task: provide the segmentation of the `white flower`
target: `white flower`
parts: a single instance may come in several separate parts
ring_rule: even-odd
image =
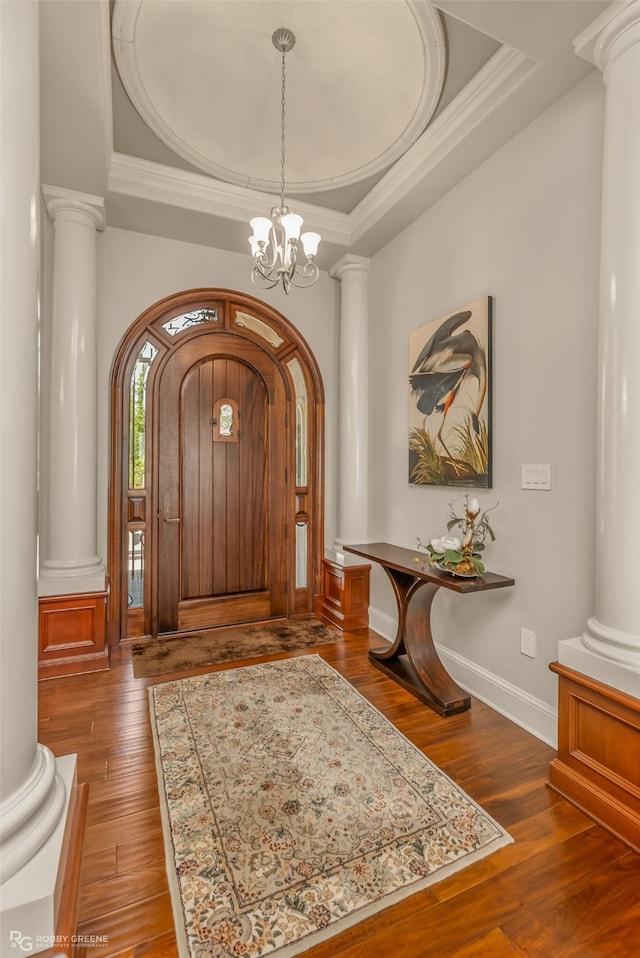
[[[430,544],[434,552],[441,554],[447,551],[459,551],[461,547],[461,541],[458,537],[452,536],[445,536],[438,539],[432,539]]]
[[[474,497],[468,501],[467,510],[468,514],[473,517],[477,516],[480,511],[480,504],[478,499]]]

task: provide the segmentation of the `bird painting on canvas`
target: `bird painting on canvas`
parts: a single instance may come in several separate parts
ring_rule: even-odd
[[[488,298],[413,333],[413,340],[436,327],[420,349],[410,369],[409,382],[414,412],[423,416],[422,422],[412,429],[410,437],[411,462],[410,481],[426,484],[464,484],[488,486],[488,433],[487,424],[489,375],[487,349],[478,330],[469,329],[476,307],[487,305],[487,320],[490,314]]]

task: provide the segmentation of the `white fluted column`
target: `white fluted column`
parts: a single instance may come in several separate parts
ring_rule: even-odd
[[[33,946],[31,935],[54,933],[55,887],[68,793],[66,779],[50,750],[37,743],[37,441],[38,411],[37,394],[40,242],[38,4],[23,0],[0,4],[0,208],[0,525],[0,955],[13,953],[11,930],[24,934],[27,945]]]
[[[602,69],[605,86],[605,112],[602,205],[598,444],[595,615],[589,619],[577,651],[569,644],[559,661],[640,698],[640,602],[638,598],[638,543],[640,539],[640,510],[638,504],[640,461],[640,0],[610,6],[576,41],[576,51]]]
[[[103,199],[49,187],[43,187],[47,208],[54,225],[53,293],[50,335],[50,391],[48,407],[49,427],[48,496],[40,590],[42,594],[64,594],[104,588],[104,565],[97,552],[97,368],[96,345],[97,304],[96,281],[96,231],[104,228]]]
[[[368,405],[368,318],[367,295],[369,259],[347,254],[330,270],[330,276],[339,279],[341,284],[341,305],[339,359],[339,496],[337,545],[367,541],[368,433],[367,413]]]

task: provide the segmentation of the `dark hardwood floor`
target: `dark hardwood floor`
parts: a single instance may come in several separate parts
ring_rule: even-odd
[[[443,719],[372,666],[366,657],[368,648],[381,642],[373,632],[359,631],[316,650],[511,833],[515,843],[306,952],[307,958],[474,958],[595,956],[629,958],[640,954],[640,856],[545,786],[553,750],[474,698],[470,711]],[[113,648],[109,672],[41,681],[39,739],[57,755],[77,753],[79,780],[90,784],[88,818],[81,885],[80,933],[109,939],[86,952],[92,958],[178,958],[165,868],[159,803],[147,703],[147,685],[173,678],[133,679],[129,645]],[[183,675],[211,670],[205,667]]]

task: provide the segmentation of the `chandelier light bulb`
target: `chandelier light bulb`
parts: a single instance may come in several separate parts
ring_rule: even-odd
[[[296,243],[300,236],[300,232],[303,222],[303,218],[298,214],[290,212],[281,217],[282,225],[285,231],[285,239],[287,243]]]
[[[250,238],[256,240],[256,242],[263,242],[266,244],[269,240],[269,234],[273,223],[265,217],[255,217],[250,221],[250,225],[253,230],[253,236]]]
[[[321,238],[320,234],[316,232],[305,232],[300,237],[306,257],[310,258],[315,257]]]

